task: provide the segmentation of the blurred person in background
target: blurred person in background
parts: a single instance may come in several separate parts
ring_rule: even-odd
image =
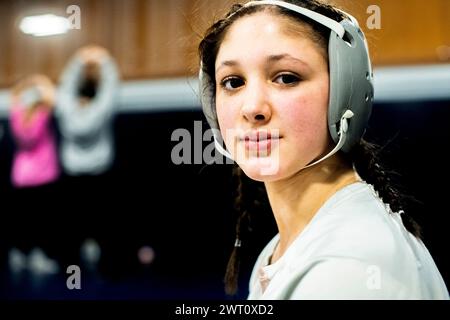
[[[97,45],[88,45],[79,49],[69,61],[62,74],[60,86],[57,97],[57,118],[61,136],[60,155],[65,174],[62,179],[64,188],[64,203],[70,203],[70,209],[75,215],[73,221],[66,229],[66,243],[65,248],[60,254],[63,263],[68,264],[83,262],[90,264],[99,263],[102,252],[100,245],[108,241],[104,233],[111,229],[112,217],[109,207],[114,206],[115,196],[114,180],[112,170],[115,156],[114,121],[117,94],[119,87],[119,75],[116,63],[108,50]],[[81,261],[87,257],[96,257],[88,261]],[[93,251],[95,255],[84,254]]]
[[[13,185],[18,188],[23,187],[34,187],[53,182],[59,177],[59,170],[54,133],[50,125],[54,103],[54,86],[50,79],[42,75],[35,75],[26,78],[18,83],[12,90],[12,105],[10,116],[11,131],[17,147],[14,157],[11,177]]]
[[[115,109],[116,95],[119,82],[117,67],[112,57],[106,49],[95,45],[89,45],[78,50],[68,64],[63,73],[57,102],[58,122],[62,137],[61,155],[62,163],[67,174],[72,175],[97,175],[103,173],[109,169],[113,163],[114,157],[114,147],[112,125]]]
[[[55,273],[58,269],[56,262],[48,258],[42,248],[50,246],[47,219],[52,213],[53,197],[60,171],[58,162],[56,142],[52,123],[53,110],[55,99],[55,89],[51,80],[47,76],[36,74],[25,78],[17,83],[11,90],[11,101],[10,122],[11,134],[14,139],[16,148],[13,159],[11,174],[11,182],[15,189],[10,198],[14,212],[9,212],[10,219],[6,237],[9,244],[9,264],[11,271],[15,272],[27,268],[34,272]]]

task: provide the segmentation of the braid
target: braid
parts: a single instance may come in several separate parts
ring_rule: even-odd
[[[258,217],[264,217],[264,215],[270,208],[266,192],[263,183],[254,181],[247,177],[240,167],[236,166],[233,169],[233,175],[237,184],[235,201],[234,206],[238,215],[235,233],[236,238],[232,252],[228,262],[224,279],[225,285],[225,290],[228,295],[233,295],[237,293],[241,256],[242,251],[247,247],[247,244],[250,239],[249,235],[253,230],[252,225]]]
[[[244,201],[243,201],[245,193],[243,191],[244,186],[243,185],[244,183],[241,177],[243,172],[236,166],[233,170],[233,174],[237,179],[237,194],[235,200],[235,208],[239,215],[237,221],[235,233],[236,235],[236,240],[230,257],[228,262],[224,280],[225,284],[225,290],[228,295],[232,295],[236,294],[238,286],[238,279],[240,264],[241,243],[242,239],[241,232],[242,223],[245,218],[248,218],[248,211],[244,209]]]
[[[410,210],[412,205],[419,203],[414,197],[407,195],[399,183],[400,175],[395,171],[386,169],[382,161],[381,154],[387,145],[382,147],[376,144],[368,142],[361,138],[360,143],[354,147],[350,154],[346,156],[351,158],[356,169],[361,178],[373,186],[384,203],[388,204],[392,211],[402,213],[402,220],[406,229],[418,238],[421,238],[421,229],[412,216],[404,213]]]

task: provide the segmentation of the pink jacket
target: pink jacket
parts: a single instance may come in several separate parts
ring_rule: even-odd
[[[12,176],[11,175],[12,182],[15,187],[27,187],[43,185],[54,181],[58,178],[60,170],[59,168],[57,154],[55,138],[50,126],[51,112],[43,108],[39,108],[34,114],[29,122],[25,124],[26,109],[19,105],[14,105],[11,111],[10,118],[11,130],[16,142],[16,152],[13,159]]]

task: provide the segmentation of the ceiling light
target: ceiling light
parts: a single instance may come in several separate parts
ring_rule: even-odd
[[[20,24],[20,28],[22,32],[35,36],[47,36],[61,34],[66,33],[70,28],[70,24],[67,18],[50,14],[44,14],[46,15],[29,16],[23,18]]]

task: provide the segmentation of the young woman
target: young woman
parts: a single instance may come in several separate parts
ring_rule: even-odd
[[[432,258],[419,237],[419,229],[403,211],[401,196],[390,184],[372,151],[373,147],[361,138],[370,115],[373,96],[372,74],[366,41],[355,19],[342,11],[316,0],[293,0],[289,1],[253,1],[243,5],[234,5],[226,17],[210,27],[199,47],[201,65],[200,80],[203,109],[210,126],[216,129],[216,146],[220,152],[234,159],[246,176],[263,183],[279,232],[263,250],[256,262],[250,281],[250,299],[448,299],[448,291]],[[245,245],[240,226],[250,211],[243,208],[238,224],[235,247],[226,274],[227,291],[232,294],[236,289],[238,254],[240,247]],[[227,150],[221,146],[222,138]]]

